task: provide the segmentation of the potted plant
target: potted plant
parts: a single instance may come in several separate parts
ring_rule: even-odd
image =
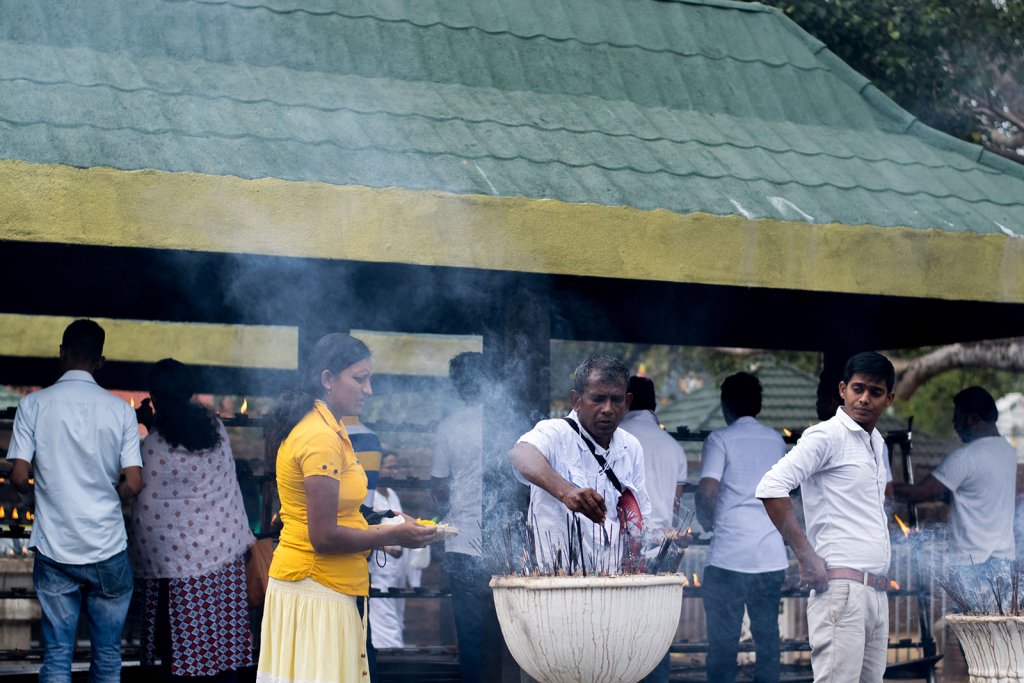
[[[946,617],[947,622],[960,640],[968,667],[971,683],[1018,683],[1024,680],[1024,598],[1020,590],[1024,585],[1024,574],[1016,562],[990,562],[986,564],[948,569],[939,581],[955,605],[958,613]]]

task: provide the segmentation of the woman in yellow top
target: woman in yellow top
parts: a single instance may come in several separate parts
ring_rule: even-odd
[[[407,517],[404,524],[369,528],[358,508],[368,493],[366,475],[357,461],[341,417],[358,415],[371,391],[372,355],[364,343],[346,334],[330,334],[321,339],[313,349],[301,375],[303,387],[282,394],[268,419],[267,437],[278,444],[276,467],[283,529],[273,557],[264,610],[257,680],[272,683],[307,681],[347,683],[369,681],[365,632],[355,598],[369,594],[367,557],[371,549],[386,546],[423,547],[433,539],[436,530]]]

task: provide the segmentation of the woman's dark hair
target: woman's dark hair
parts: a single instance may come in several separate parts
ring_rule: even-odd
[[[271,449],[276,452],[278,446],[295,426],[313,407],[315,400],[325,393],[320,379],[324,369],[336,374],[354,364],[371,357],[371,352],[364,342],[347,334],[333,333],[325,336],[317,342],[300,368],[298,386],[281,394],[276,401],[265,421],[265,437]]]
[[[170,357],[157,362],[151,369],[149,375],[149,390],[155,406],[154,428],[173,448],[181,447],[191,452],[203,451],[217,446],[221,439],[215,415],[209,410],[191,400],[196,388],[195,374],[188,366]]]

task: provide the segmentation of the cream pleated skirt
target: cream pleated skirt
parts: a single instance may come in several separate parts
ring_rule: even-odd
[[[261,632],[261,646],[256,681],[260,683],[367,683],[369,679],[364,623],[359,614],[355,597],[336,592],[308,578],[300,581],[282,581],[271,577],[267,590]]]

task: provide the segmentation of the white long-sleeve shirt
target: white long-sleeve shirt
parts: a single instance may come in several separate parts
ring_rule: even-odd
[[[835,417],[811,427],[804,433],[796,446],[764,475],[756,490],[756,498],[783,498],[800,486],[808,539],[815,552],[824,559],[827,567],[846,567],[877,574],[887,574],[890,562],[890,544],[884,508],[884,488],[888,479],[883,438],[876,428],[869,434],[839,407]]]

